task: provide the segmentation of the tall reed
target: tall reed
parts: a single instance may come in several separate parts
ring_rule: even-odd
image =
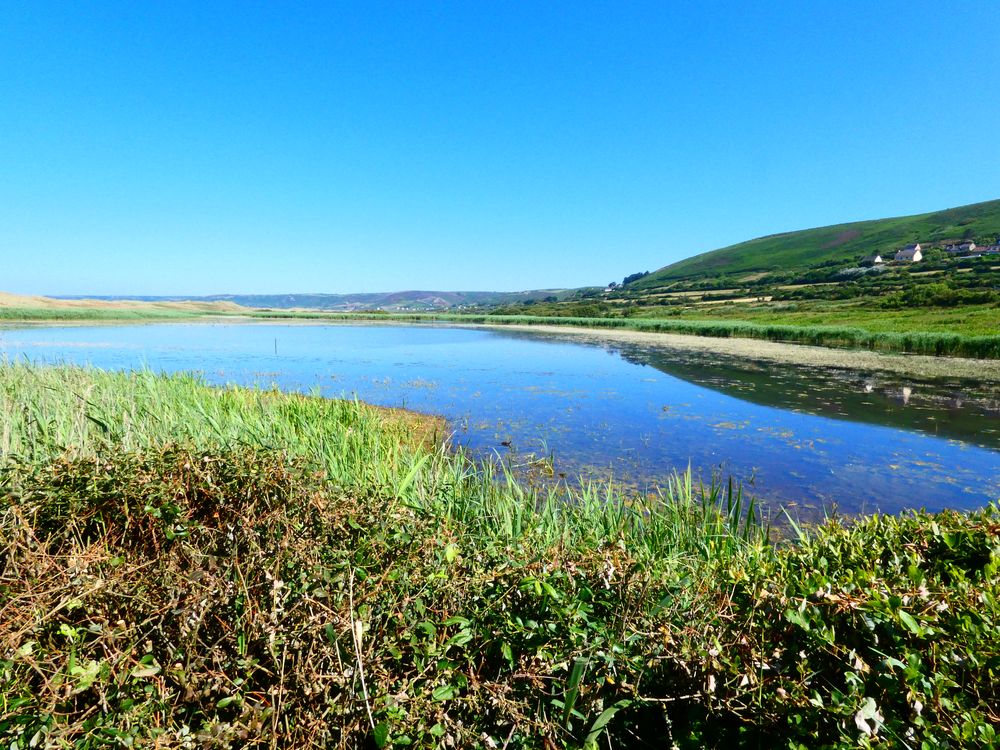
[[[711,554],[721,544],[754,535],[755,523],[734,534],[734,524],[748,515],[737,490],[695,484],[688,473],[665,478],[659,491],[636,496],[611,483],[573,489],[531,486],[520,482],[512,468],[496,461],[480,461],[450,447],[442,434],[433,444],[414,438],[414,431],[443,430],[443,422],[413,422],[394,412],[351,401],[241,387],[212,388],[193,375],[162,375],[149,371],[111,372],[67,366],[45,367],[17,361],[0,367],[0,456],[41,463],[63,456],[88,457],[115,451],[145,451],[176,443],[200,450],[250,448],[277,451],[312,462],[338,487],[400,500],[417,512],[461,523],[472,535],[503,542],[530,536],[542,544],[593,547],[609,539],[620,539],[648,556]]]

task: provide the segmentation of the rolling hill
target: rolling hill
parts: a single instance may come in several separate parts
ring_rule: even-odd
[[[828,262],[856,263],[864,255],[894,253],[900,246],[915,242],[934,244],[963,239],[993,242],[1000,232],[1000,199],[918,215],[863,221],[771,235],[703,253],[669,265],[630,284],[628,288],[638,290],[660,287],[677,281],[719,276],[731,276],[782,270],[804,271]]]

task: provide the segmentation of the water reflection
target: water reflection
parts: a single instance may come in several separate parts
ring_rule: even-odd
[[[959,381],[919,382],[876,373],[792,366],[640,345],[529,332],[448,327],[164,324],[160,325],[0,330],[0,353],[42,360],[87,363],[111,369],[199,370],[210,382],[234,382],[357,397],[380,405],[403,406],[446,416],[455,430],[455,441],[480,454],[514,455],[564,479],[614,477],[645,491],[675,469],[690,468],[701,477],[732,476],[748,483],[751,492],[771,502],[818,509],[837,505],[846,512],[869,509],[975,507],[1000,497],[1000,400],[994,386]]]
[[[941,381],[902,381],[891,375],[742,359],[691,351],[613,344],[605,347],[631,363],[653,367],[672,376],[758,404],[859,422],[919,431],[936,436],[966,441],[989,448],[1000,449],[1000,390],[994,385],[959,380]]]

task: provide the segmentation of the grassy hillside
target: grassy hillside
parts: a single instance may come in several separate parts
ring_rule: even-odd
[[[1000,231],[1000,199],[926,214],[849,223],[767,236],[700,254],[665,267],[633,283],[632,288],[641,289],[655,288],[677,280],[791,269],[803,270],[828,262],[856,263],[863,255],[892,253],[901,246],[912,242],[937,243],[961,239],[993,242]]]

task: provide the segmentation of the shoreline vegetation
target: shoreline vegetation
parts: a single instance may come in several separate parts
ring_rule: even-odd
[[[27,298],[0,294],[0,323],[115,322],[150,322],[191,319],[205,317],[287,320],[365,321],[378,320],[423,323],[437,322],[490,325],[544,326],[683,335],[725,339],[743,339],[838,349],[976,359],[1000,359],[1000,334],[971,334],[950,330],[919,330],[920,318],[900,318],[895,322],[902,330],[885,330],[869,326],[863,318],[850,325],[796,324],[706,316],[702,318],[676,317],[610,317],[480,313],[439,313],[329,312],[318,310],[289,310],[245,308],[226,302],[131,302],[95,300],[60,300],[37,297]]]
[[[680,473],[658,494],[637,496],[613,484],[580,486],[558,496],[518,482],[502,464],[474,462],[447,446],[438,420],[351,402],[274,391],[209,387],[196,377],[8,363],[0,366],[0,729],[6,747],[480,747],[484,748],[723,747],[995,747],[1000,726],[1000,509],[831,520],[774,543],[752,504],[733,485],[699,486]]]
[[[393,320],[407,322],[445,322],[490,325],[506,325],[604,329],[650,333],[663,333],[718,338],[739,338],[834,348],[979,359],[1000,359],[1000,335],[971,336],[948,332],[918,331],[901,332],[871,331],[859,327],[841,326],[765,324],[736,320],[714,320],[651,318],[566,317],[522,315],[366,313],[322,313],[291,311],[253,311],[250,316],[274,319],[318,319]]]
[[[925,379],[961,379],[985,383],[1000,382],[1000,359],[985,359],[838,348],[735,337],[717,337],[605,327],[599,328],[582,325],[553,325],[551,319],[536,323],[505,322],[492,317],[486,322],[470,322],[470,316],[457,316],[453,319],[429,315],[416,318],[412,315],[338,313],[316,314],[205,314],[184,313],[166,316],[141,314],[131,317],[116,315],[89,317],[81,313],[71,318],[47,318],[40,314],[36,319],[0,320],[0,337],[4,324],[33,326],[126,323],[142,324],[165,323],[281,323],[362,325],[367,324],[446,325],[496,328],[548,335],[591,343],[618,342],[635,343],[664,350],[700,351],[740,359],[783,363],[795,366],[807,366],[842,370],[882,372]]]

